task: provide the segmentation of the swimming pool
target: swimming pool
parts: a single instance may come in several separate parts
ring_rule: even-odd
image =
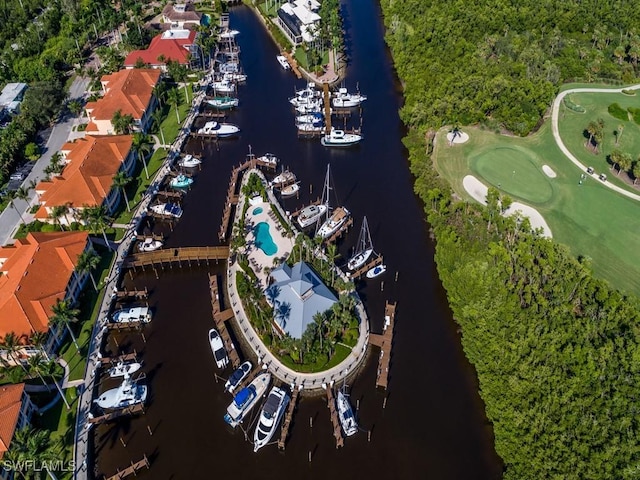
[[[265,222],[259,222],[254,228],[255,243],[257,247],[261,249],[267,256],[272,256],[277,253],[278,248],[276,244],[275,244],[269,231],[269,224]]]
[[[257,215],[263,212],[263,208],[261,207],[257,207],[252,211],[253,215]]]

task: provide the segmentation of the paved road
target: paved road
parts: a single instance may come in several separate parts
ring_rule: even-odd
[[[27,186],[33,181],[38,182],[45,177],[44,170],[49,164],[53,154],[59,151],[68,138],[75,120],[75,117],[68,115],[56,124],[52,129],[45,145],[46,149],[44,153],[35,164],[32,170],[23,183],[23,186]],[[15,200],[14,204],[16,208],[8,207],[0,214],[0,245],[4,245],[13,242],[13,236],[19,225],[22,221],[29,222],[33,219],[33,215],[28,213],[29,207],[35,200],[36,196],[35,191],[31,190],[29,196],[28,202],[21,200]],[[82,77],[76,77],[70,88],[69,98],[74,99],[83,97],[89,84],[89,79]]]
[[[568,158],[579,168],[586,174],[599,181],[599,173],[595,172],[590,175],[587,171],[587,166],[583,165],[568,149],[563,142],[560,136],[558,127],[559,111],[561,103],[565,96],[574,93],[619,93],[623,90],[636,90],[640,89],[640,84],[616,89],[606,88],[577,88],[564,91],[557,96],[552,107],[552,132],[555,140],[558,146],[563,153]],[[601,182],[607,187],[629,198],[640,201],[640,196],[611,183],[607,182]]]

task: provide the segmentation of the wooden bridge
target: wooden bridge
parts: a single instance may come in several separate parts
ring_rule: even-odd
[[[388,385],[388,379],[393,339],[393,333],[395,318],[396,303],[389,303],[387,300],[385,307],[385,321],[382,334],[370,334],[369,339],[369,343],[373,345],[379,346],[381,350],[379,358],[376,380],[376,387],[382,387],[387,389]]]
[[[226,321],[233,317],[233,310],[230,308],[220,312],[220,295],[217,275],[209,275],[209,280],[213,318],[217,329],[224,343],[225,349],[234,368],[238,368],[241,362],[237,351],[232,341],[228,330],[225,323]]]
[[[278,447],[281,451],[285,449],[286,441],[298,398],[300,389],[295,387],[293,384],[292,389],[293,389],[292,396],[287,409],[281,431],[281,435],[278,441]]]
[[[131,475],[137,476],[137,472],[145,468],[149,469],[150,465],[148,458],[144,455],[142,460],[134,463],[132,460],[131,465],[123,470],[118,470],[116,474],[110,477],[102,477],[106,480],[121,480]]]
[[[339,421],[338,414],[336,408],[336,402],[333,395],[333,391],[331,386],[327,384],[326,388],[328,407],[330,411],[331,420],[333,427],[333,432],[336,442],[336,448],[342,447],[344,444],[344,439],[342,435],[341,426]]]
[[[151,252],[143,252],[135,253],[125,258],[122,267],[132,269],[135,271],[140,267],[144,271],[146,267],[150,266],[158,278],[158,267],[164,270],[165,265],[170,267],[174,264],[178,264],[181,269],[185,263],[189,267],[194,265],[199,266],[203,264],[209,265],[209,261],[215,261],[226,260],[229,255],[229,248],[226,246],[217,246],[215,247],[183,247],[171,249],[162,249]]]
[[[118,418],[124,416],[128,416],[146,412],[145,411],[144,404],[140,403],[134,405],[105,414],[100,416],[94,417],[88,419],[88,423],[95,425],[98,425]]]

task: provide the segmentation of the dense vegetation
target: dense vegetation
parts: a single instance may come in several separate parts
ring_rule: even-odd
[[[638,23],[640,13],[631,2],[601,3],[592,0],[493,2],[382,0],[388,39],[406,95],[401,117],[411,127],[405,140],[416,179],[415,190],[422,198],[437,240],[436,262],[456,320],[462,327],[462,345],[469,360],[475,365],[488,418],[493,422],[496,450],[505,463],[505,479],[559,479],[640,478],[639,429],[637,411],[640,306],[637,299],[624,296],[591,275],[588,258],[573,259],[567,249],[531,233],[528,221],[502,218],[498,192],[490,190],[488,207],[451,202],[451,189],[438,178],[429,161],[434,128],[453,123],[479,123],[525,135],[538,124],[562,81],[580,79],[591,82],[602,78],[629,83],[637,78],[640,38],[633,30]],[[588,127],[597,136],[599,124]]]
[[[406,87],[402,119],[410,126],[428,125],[435,126],[456,122],[464,124],[486,122],[525,135],[536,126],[561,82],[571,80],[591,81],[599,78],[629,82],[637,77],[640,54],[640,36],[636,32],[640,19],[640,12],[632,2],[607,2],[571,0],[561,2],[525,0],[516,2],[476,2],[433,0],[383,0],[388,42],[392,49],[399,74]]]

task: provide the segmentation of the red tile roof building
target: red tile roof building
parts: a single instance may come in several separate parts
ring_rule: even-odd
[[[15,431],[20,429],[28,425],[35,408],[30,399],[24,390],[25,384],[20,384],[6,385],[0,386],[0,459],[2,459],[5,453],[9,450]]]
[[[36,187],[41,206],[34,217],[42,221],[53,222],[51,215],[54,207],[65,205],[70,208],[68,214],[59,219],[60,223],[67,224],[77,220],[79,211],[86,206],[95,206],[104,204],[108,213],[113,213],[120,199],[120,190],[112,188],[114,176],[121,170],[129,174],[133,171],[135,155],[131,148],[132,144],[132,135],[97,136],[87,135],[85,137],[65,144],[61,151],[67,163],[61,175],[54,177],[49,181],[40,182]]]
[[[49,320],[52,315],[52,308],[59,300],[68,299],[71,303],[75,302],[86,280],[86,274],[76,276],[75,267],[79,255],[88,248],[88,232],[31,232],[23,239],[18,239],[13,246],[0,247],[0,339],[12,331],[24,344],[34,332],[49,332]],[[57,329],[50,339],[46,349],[49,350],[59,342]]]
[[[150,124],[152,113],[156,105],[156,100],[153,93],[155,87],[160,79],[161,72],[154,69],[136,69],[130,70],[126,69],[102,77],[101,81],[105,96],[96,101],[87,103],[85,108],[90,121],[86,129],[86,133],[101,135],[111,135],[116,133],[112,124],[112,118],[118,109],[122,115],[131,115],[135,122],[134,126],[135,130],[146,132]]]
[[[137,64],[141,62],[155,69],[165,69],[166,62],[170,60],[178,62],[183,65],[188,65],[192,49],[195,44],[197,32],[191,30],[181,29],[172,29],[164,32],[153,38],[149,47],[144,50],[136,50],[131,52],[126,58],[124,64],[125,68],[132,69]],[[163,57],[163,62],[158,59]]]

